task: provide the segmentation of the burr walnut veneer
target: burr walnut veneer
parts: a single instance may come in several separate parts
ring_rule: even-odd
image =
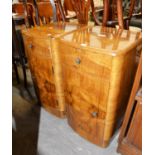
[[[60,117],[64,117],[65,113],[65,103],[64,98],[63,83],[61,73],[61,69],[60,64],[57,53],[55,53],[53,49],[55,48],[54,39],[55,38],[67,33],[75,30],[82,27],[83,26],[73,24],[65,23],[54,23],[56,24],[52,24],[44,26],[23,30],[22,33],[23,35],[25,48],[31,72],[34,83],[37,88],[38,95],[42,104],[47,110]]]
[[[66,101],[67,117],[69,125],[78,133],[83,137],[95,144],[96,144],[102,147],[106,147],[116,130],[120,123],[126,107],[135,75],[136,65],[136,53],[141,47],[141,32],[134,32],[130,31],[111,28],[104,28],[98,26],[94,27],[85,28],[63,36],[55,40],[55,53],[59,54],[62,69],[62,73],[65,93]]]

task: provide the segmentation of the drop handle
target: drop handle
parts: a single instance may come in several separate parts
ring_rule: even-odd
[[[28,47],[31,48],[34,46],[31,44],[29,44]]]
[[[80,58],[76,58],[76,61],[75,59],[76,64],[80,64],[81,63],[81,59]]]
[[[98,116],[98,112],[93,112],[91,113],[93,117],[97,117]]]

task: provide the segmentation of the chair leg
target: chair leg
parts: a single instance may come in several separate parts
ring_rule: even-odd
[[[24,86],[27,90],[27,85],[28,87],[27,82],[26,69],[25,65],[23,63],[22,68],[24,80]]]
[[[18,71],[17,66],[15,61],[13,61],[13,66],[15,71],[17,83],[20,84],[20,81]]]

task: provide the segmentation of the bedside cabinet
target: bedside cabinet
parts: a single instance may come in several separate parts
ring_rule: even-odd
[[[22,31],[26,53],[27,56],[30,69],[34,83],[37,88],[38,95],[40,99],[41,103],[45,109],[59,117],[64,117],[65,115],[65,104],[64,91],[62,78],[61,73],[62,72],[59,59],[57,53],[54,52],[54,38],[58,37],[65,34],[83,27],[82,25],[78,25],[66,23],[55,23],[48,25],[39,27],[35,27],[30,29],[26,29]]]
[[[138,49],[140,49],[142,43],[141,36],[141,32],[135,32],[124,30],[120,30],[112,28],[103,28],[99,26],[89,28],[85,28],[63,36],[57,39],[56,40],[55,52],[59,55],[61,63],[62,71],[62,75],[64,83],[64,88],[66,101],[67,117],[69,125],[80,135],[91,142],[102,147],[108,146],[109,142],[120,124],[125,111],[128,100],[133,82],[135,74],[136,66],[136,53]]]

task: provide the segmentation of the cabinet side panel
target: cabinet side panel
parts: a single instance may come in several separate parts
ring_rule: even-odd
[[[136,66],[136,48],[135,48],[130,51],[121,55],[113,57],[111,74],[110,83],[109,94],[108,98],[106,118],[105,125],[104,136],[104,140],[108,141],[114,133],[114,132],[119,125],[122,117],[124,114],[127,104],[128,100],[131,90],[135,74]]]

